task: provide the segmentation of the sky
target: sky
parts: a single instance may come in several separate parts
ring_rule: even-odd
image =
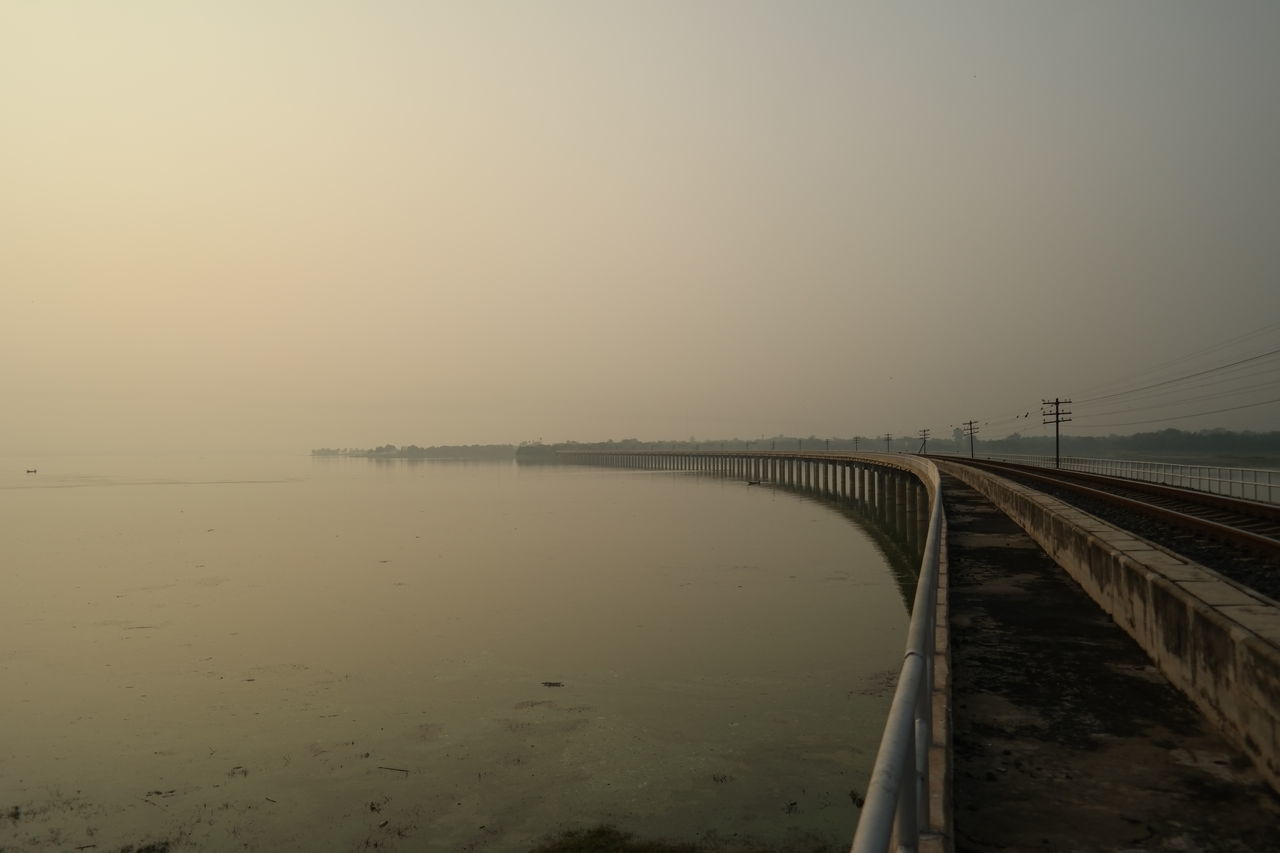
[[[1269,2],[754,2],[750,0],[434,2],[330,0],[0,0],[0,453],[227,451],[576,440],[947,433],[963,419],[1035,435],[1042,398],[1081,399],[1071,430],[1084,435],[1164,428],[1279,428],[1280,353],[1280,319],[1280,4]]]

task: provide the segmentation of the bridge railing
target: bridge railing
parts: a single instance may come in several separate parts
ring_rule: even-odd
[[[900,851],[918,851],[922,833],[947,822],[947,815],[938,815],[930,821],[930,748],[933,742],[934,661],[943,518],[940,479],[936,469],[930,463],[925,478],[931,494],[931,514],[909,627],[905,655],[850,853],[882,853],[894,846]],[[932,768],[935,775],[941,774],[945,768]]]
[[[1094,473],[1174,486],[1216,494],[1280,505],[1280,470],[1245,468],[1163,462],[1063,456],[1061,460],[1061,469]],[[977,458],[1050,467],[1055,467],[1055,457],[1043,455],[1004,454],[978,454]]]

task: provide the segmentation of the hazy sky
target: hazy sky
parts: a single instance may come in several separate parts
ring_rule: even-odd
[[[1136,2],[474,2],[275,0],[0,1],[0,453],[209,449],[214,450],[644,438],[906,432],[1037,409],[1040,399],[1135,387],[1280,347],[1280,3]],[[1241,395],[1208,399],[1216,385],[1187,390],[1164,416],[1280,398],[1280,361],[1261,359]],[[1167,423],[1280,429],[1280,404]],[[1095,425],[1164,415],[1124,396]],[[1189,360],[1161,365],[1271,324],[1278,328]]]

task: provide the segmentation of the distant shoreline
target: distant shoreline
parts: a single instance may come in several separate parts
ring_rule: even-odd
[[[507,444],[422,446],[399,446],[388,444],[372,448],[323,448],[310,451],[313,456],[395,459],[554,461],[557,450],[668,451],[722,450],[727,451],[776,450],[831,451],[866,450],[918,451],[920,443],[919,437],[899,435],[886,442],[885,437],[824,437],[778,436],[748,440],[736,438],[729,439],[644,441],[633,438],[596,442],[525,442],[518,446]],[[1256,432],[1215,429],[1192,432],[1168,428],[1154,432],[1104,436],[1062,435],[1061,455],[1241,467],[1280,468],[1280,431]],[[1001,438],[977,438],[974,449],[980,454],[1054,454],[1053,435],[1022,435],[1016,432]],[[970,449],[967,439],[958,434],[930,439],[928,447],[931,452],[955,452],[967,455]]]
[[[314,449],[310,453],[314,457],[339,457],[385,459],[413,459],[443,461],[489,460],[511,460],[515,458],[516,448],[512,445],[477,445],[421,447],[414,445],[399,447],[390,445],[370,449],[345,448],[341,449],[326,448]]]

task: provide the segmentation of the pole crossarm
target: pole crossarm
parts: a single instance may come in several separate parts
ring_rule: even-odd
[[[1042,400],[1042,418],[1045,425],[1052,423],[1055,427],[1055,468],[1061,468],[1060,439],[1060,424],[1071,421],[1069,416],[1072,412],[1062,409],[1063,405],[1070,404],[1072,400],[1056,398],[1052,400]]]

